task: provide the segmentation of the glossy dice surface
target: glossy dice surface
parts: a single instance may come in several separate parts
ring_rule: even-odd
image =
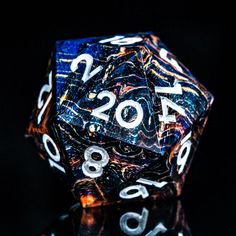
[[[65,176],[74,195],[81,203],[83,207],[90,207],[124,201],[145,199],[149,197],[156,198],[164,198],[179,195],[194,152],[206,122],[208,113],[214,98],[194,77],[177,59],[157,37],[151,33],[138,33],[133,34],[72,40],[58,41],[55,48],[49,67],[47,83],[42,86],[28,129],[28,134],[33,137],[40,151],[40,155],[49,161],[50,166]]]

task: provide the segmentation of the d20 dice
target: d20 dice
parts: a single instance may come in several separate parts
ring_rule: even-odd
[[[49,161],[50,166],[65,176],[69,186],[76,198],[81,202],[83,207],[90,207],[124,201],[145,199],[149,197],[156,198],[164,198],[180,195],[183,183],[201,134],[205,125],[210,108],[213,101],[213,96],[194,77],[187,68],[183,66],[159,39],[151,33],[140,33],[120,36],[58,41],[48,71],[48,82],[41,88],[36,107],[33,113],[28,130],[28,135],[33,137],[40,151],[40,155]]]

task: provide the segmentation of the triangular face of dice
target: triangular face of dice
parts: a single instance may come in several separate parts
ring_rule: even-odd
[[[101,77],[102,71],[103,70],[99,71],[107,64],[107,58],[110,54],[114,53],[118,53],[119,48],[111,48],[108,55],[107,50],[103,50],[102,45],[97,44],[98,39],[90,38],[91,39],[75,40],[71,40],[61,41],[57,42],[55,50],[55,66],[56,92],[57,114],[62,110],[65,105],[65,100],[73,102],[76,102],[83,93],[83,91],[87,89],[88,83],[84,83],[82,79],[86,71],[87,74],[95,70],[95,74],[93,77],[93,79]],[[76,63],[74,70],[72,72],[72,65],[73,59]]]
[[[107,49],[108,46],[91,44],[83,53],[88,54],[94,52],[94,61],[102,61],[101,66],[104,68],[95,76],[91,80],[84,83],[79,79],[70,77],[64,79],[69,81],[74,79],[73,84],[75,88],[70,89],[70,94],[66,93],[66,99],[62,102],[58,101],[60,105],[58,111],[57,118],[72,125],[88,129],[92,127],[97,132],[105,136],[108,136],[121,141],[157,152],[159,151],[158,143],[156,139],[156,131],[152,101],[143,64],[142,46],[136,47],[114,47],[109,53],[110,59],[104,63],[99,57],[99,50]],[[57,98],[62,99],[64,95],[58,90]],[[101,65],[96,64],[95,63],[94,69]],[[68,82],[68,86],[71,86],[71,82]],[[108,58],[107,54],[105,57]]]
[[[146,37],[145,45],[146,52],[144,56],[144,67],[146,71],[148,84],[153,97],[153,105],[155,120],[158,122],[156,126],[158,135],[158,141],[161,146],[161,152],[170,152],[173,147],[187,135],[193,128],[197,121],[201,119],[201,116],[205,116],[205,111],[209,111],[211,105],[214,97],[196,80],[188,69],[180,62],[177,59],[173,54],[169,52],[166,46],[161,42],[159,38],[152,35],[150,37]],[[175,118],[172,120],[168,120],[168,118]],[[164,110],[166,110],[166,114],[164,116]]]
[[[101,85],[102,87],[105,80],[106,80],[110,70],[113,70],[111,64],[115,59],[118,66],[123,60],[128,60],[128,58],[132,56],[135,50],[138,51],[142,37],[146,37],[147,33],[140,33],[138,34],[128,34],[125,39],[130,39],[130,42],[126,42],[123,38],[125,36],[116,36],[109,39],[102,37],[89,38],[76,40],[57,41],[55,49],[55,66],[54,64],[56,79],[56,84],[57,112],[63,109],[62,103],[66,100],[77,101],[89,87],[91,83],[85,83],[85,78],[91,77],[96,81],[103,77]],[[113,40],[111,44],[111,39],[118,39],[121,38],[119,42],[122,45],[113,44]],[[137,41],[137,46],[136,48],[132,45]]]

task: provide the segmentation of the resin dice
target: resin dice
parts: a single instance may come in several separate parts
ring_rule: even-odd
[[[158,37],[150,33],[133,34],[60,41],[56,42],[55,49],[49,64],[47,78],[39,93],[36,107],[33,112],[27,133],[34,138],[41,157],[49,162],[50,166],[65,178],[76,199],[81,202],[83,207],[90,207],[125,201],[141,200],[148,198],[160,199],[180,195],[183,183],[201,134],[205,125],[210,108],[214,98],[205,88],[190,72],[167,48]]]

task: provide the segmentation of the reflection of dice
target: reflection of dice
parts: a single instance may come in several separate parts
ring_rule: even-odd
[[[62,235],[84,235],[88,236],[101,235],[107,236],[114,235],[143,235],[148,236],[161,235],[165,236],[169,235],[178,236],[191,236],[191,232],[188,226],[180,201],[162,201],[157,204],[155,203],[145,202],[145,204],[121,204],[118,208],[114,206],[99,208],[81,209],[77,206],[73,206],[67,213],[63,215],[49,227],[40,234],[41,236]]]
[[[33,137],[40,150],[40,155],[49,161],[49,165],[65,176],[74,195],[81,202],[83,207],[87,207],[118,202],[122,200],[143,199],[148,197],[163,198],[179,195],[195,149],[207,119],[208,112],[213,101],[213,97],[176,58],[157,37],[148,32],[108,38],[94,38],[60,41],[56,43],[56,48],[49,67],[48,81],[41,89],[28,129],[28,135]]]

